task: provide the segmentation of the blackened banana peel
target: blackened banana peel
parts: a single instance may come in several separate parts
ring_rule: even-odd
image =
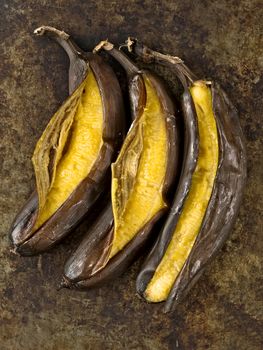
[[[99,46],[105,49],[122,64],[128,75],[131,110],[134,121],[129,131],[116,161],[112,166],[112,205],[107,207],[103,214],[87,234],[83,241],[67,262],[65,266],[63,287],[87,288],[100,285],[124,272],[141,250],[152,235],[154,226],[167,209],[167,194],[173,185],[177,175],[178,167],[179,136],[178,131],[178,116],[174,108],[174,104],[161,80],[153,74],[147,71],[140,71],[123,53],[116,49],[109,42],[104,42]]]
[[[193,247],[171,290],[165,306],[165,311],[168,312],[174,309],[181,299],[186,296],[191,287],[196,283],[206,267],[223,245],[228,237],[232,229],[237,217],[242,199],[244,187],[246,179],[246,154],[243,136],[237,112],[235,108],[225,93],[218,84],[211,84],[214,114],[216,119],[219,142],[219,163],[212,193],[201,228]]]
[[[186,206],[179,212],[177,206],[180,197],[179,193],[181,184],[179,184],[175,199],[166,223],[163,228],[157,241],[145,261],[137,280],[137,292],[149,301],[159,301],[166,300],[164,308],[165,312],[172,311],[186,295],[192,286],[198,279],[207,265],[223,245],[229,234],[235,222],[241,202],[246,176],[246,154],[243,136],[236,110],[218,84],[208,83],[201,81],[195,82],[196,78],[180,59],[153,51],[135,40],[131,42],[135,53],[147,62],[155,61],[173,69],[186,88],[185,82],[186,78],[190,86],[189,90],[195,103],[195,109],[199,115],[210,113],[214,118],[216,124],[218,149],[218,164],[212,190],[202,223],[195,236],[191,238],[188,247],[183,246],[187,242],[178,230],[182,214],[191,214],[187,209],[187,197],[185,201]],[[211,99],[211,112],[205,112],[202,105],[198,104],[198,97],[193,91],[198,85],[210,91]],[[200,147],[198,158],[202,158],[205,148],[207,153],[215,152],[216,142],[214,149],[209,149],[209,145],[204,145],[204,135],[199,135],[199,143]],[[172,284],[170,278],[165,280],[167,273],[174,274]],[[184,107],[192,110],[193,106],[187,101]],[[162,265],[166,258],[172,265]],[[190,187],[190,191],[198,193],[198,188],[194,189]],[[159,271],[163,266],[163,272]],[[212,126],[209,122],[208,128]]]
[[[74,44],[67,34],[51,27],[40,27],[34,32],[39,35],[46,34],[56,40],[66,51],[70,59],[69,80],[69,88],[70,96],[52,118],[37,144],[33,157],[33,162],[36,176],[37,188],[16,218],[11,229],[11,239],[17,252],[22,255],[31,255],[46,251],[68,234],[88,212],[103,192],[107,186],[111,163],[115,159],[124,134],[124,113],[122,97],[120,87],[113,71],[98,55],[91,53],[85,53]]]

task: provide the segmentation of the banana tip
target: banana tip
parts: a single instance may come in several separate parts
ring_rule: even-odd
[[[10,253],[15,255],[19,255],[17,246],[13,246],[15,247],[12,249],[10,249]]]
[[[62,280],[59,285],[56,289],[57,291],[61,291],[60,290],[65,288],[69,289],[71,285],[70,281],[63,276]]]
[[[43,25],[35,29],[33,33],[38,36],[41,36],[46,34],[52,36],[52,35],[56,37],[56,36],[64,40],[66,40],[70,37],[69,36],[66,32],[62,31],[50,26],[45,26]]]
[[[104,50],[109,51],[113,49],[114,47],[114,45],[108,41],[108,39],[101,41],[98,45],[97,44],[93,50],[93,53],[96,53],[102,49],[106,49]]]
[[[43,26],[39,26],[41,27],[36,28],[33,33],[36,35],[40,35],[39,36],[43,35],[45,31],[45,27]]]

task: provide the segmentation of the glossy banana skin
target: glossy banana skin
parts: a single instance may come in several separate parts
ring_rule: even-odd
[[[70,57],[69,84],[69,91],[72,92],[85,77],[88,69],[92,69],[100,89],[103,105],[104,124],[102,137],[104,141],[99,155],[89,174],[77,187],[69,197],[50,219],[34,233],[31,232],[37,216],[38,204],[38,198],[35,191],[15,219],[10,231],[11,240],[14,245],[17,252],[22,255],[34,255],[45,251],[49,249],[67,235],[80,221],[89,211],[107,187],[110,174],[110,166],[116,155],[123,138],[124,130],[124,113],[121,90],[118,82],[113,71],[98,55],[90,53],[83,53],[80,49],[76,49],[76,45],[67,36],[67,40],[52,31],[50,36],[54,35],[56,40],[64,47]],[[48,33],[49,27],[44,27]]]
[[[103,263],[103,247],[107,247],[111,243],[111,239],[114,231],[114,223],[111,204],[109,205],[95,224],[88,232],[79,246],[66,263],[64,273],[62,285],[65,287],[83,289],[99,286],[125,272],[129,266],[137,257],[148,242],[152,238],[154,226],[167,210],[160,210],[151,221],[146,224],[126,246],[110,260],[106,266],[93,275],[90,267],[95,260],[98,265]],[[166,122],[168,134],[168,138],[170,141],[168,152],[169,165],[165,177],[165,184],[163,192],[164,199],[174,183],[177,175],[178,163],[179,138],[178,129],[179,120],[172,101],[162,81],[154,74],[147,71],[143,71],[152,84],[155,88],[159,97],[166,115]],[[146,99],[144,83],[140,74],[135,74],[129,77],[129,87],[132,116],[135,121],[139,118],[143,111]]]
[[[217,126],[219,142],[219,164],[211,198],[199,233],[192,249],[170,292],[164,306],[164,311],[169,312],[175,309],[191,288],[198,280],[208,264],[218,252],[228,237],[236,220],[242,199],[247,173],[247,163],[245,143],[237,112],[228,97],[218,84],[211,83],[213,109]],[[173,234],[176,223],[181,209],[176,206],[177,202],[184,199],[184,192],[179,194],[185,180],[188,187],[187,175],[193,173],[193,163],[189,162],[188,170],[183,168],[175,199],[167,220],[157,241],[147,257],[137,278],[137,292],[142,296],[164,254]],[[173,69],[183,84],[185,89],[182,106],[185,117],[185,126],[194,127],[187,123],[187,111],[194,116],[194,106],[189,97],[190,93],[186,96],[188,81],[192,82],[198,78],[184,65],[182,60],[177,57],[162,54],[150,49],[133,38],[133,51],[147,63],[154,61]],[[198,153],[192,153],[192,160],[196,157]],[[188,131],[193,133],[193,129]]]

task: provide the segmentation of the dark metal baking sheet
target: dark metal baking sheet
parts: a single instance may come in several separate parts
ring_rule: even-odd
[[[39,349],[55,350],[82,349],[144,349],[149,350],[184,349],[260,349],[262,344],[262,224],[260,212],[262,208],[262,105],[263,83],[261,72],[263,68],[262,21],[262,4],[261,0],[221,1],[161,1],[157,0],[135,1],[86,1],[46,0],[36,1],[0,0],[0,9],[0,200],[0,346],[2,350]],[[199,76],[216,79],[227,92],[239,111],[248,151],[248,181],[240,214],[230,238],[216,259],[182,305],[171,315],[161,314],[161,306],[146,304],[135,295],[135,278],[140,264],[140,260],[122,277],[101,289],[83,292],[64,290],[56,291],[63,264],[74,244],[74,239],[69,239],[62,245],[39,257],[23,258],[11,253],[7,233],[12,220],[34,186],[33,170],[30,159],[36,142],[51,116],[67,95],[67,58],[58,46],[44,38],[36,38],[32,35],[34,28],[42,24],[53,25],[70,33],[83,48],[92,48],[99,40],[108,38],[116,43],[123,42],[128,35],[136,36],[152,47],[181,56]],[[173,84],[173,78],[166,70],[158,68],[160,72]],[[77,237],[85,229],[86,222],[76,232]]]

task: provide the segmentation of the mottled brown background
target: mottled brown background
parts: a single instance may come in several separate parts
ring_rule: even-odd
[[[1,293],[0,318],[0,350],[37,349],[49,350],[88,349],[139,349],[154,350],[177,349],[238,349],[250,350],[263,348],[262,341],[262,220],[259,213],[262,208],[262,104],[263,84],[262,1],[258,0],[149,1],[88,1],[44,0],[36,1],[0,0],[0,165],[0,289]],[[226,90],[239,110],[247,145],[248,159],[248,178],[243,205],[233,233],[220,254],[184,302],[173,315],[168,316],[161,313],[161,307],[143,303],[135,294],[135,277],[139,267],[138,262],[124,276],[101,289],[84,293],[65,290],[57,292],[56,287],[65,259],[74,243],[72,239],[49,253],[33,258],[22,258],[11,253],[8,238],[8,229],[15,214],[31,192],[34,185],[34,176],[30,159],[36,142],[49,119],[67,95],[67,58],[59,47],[45,38],[35,38],[31,32],[40,24],[49,24],[68,31],[84,49],[92,48],[98,41],[107,37],[116,43],[123,42],[128,35],[136,36],[152,47],[181,56],[199,76],[217,79]],[[167,71],[161,71],[168,76]]]

